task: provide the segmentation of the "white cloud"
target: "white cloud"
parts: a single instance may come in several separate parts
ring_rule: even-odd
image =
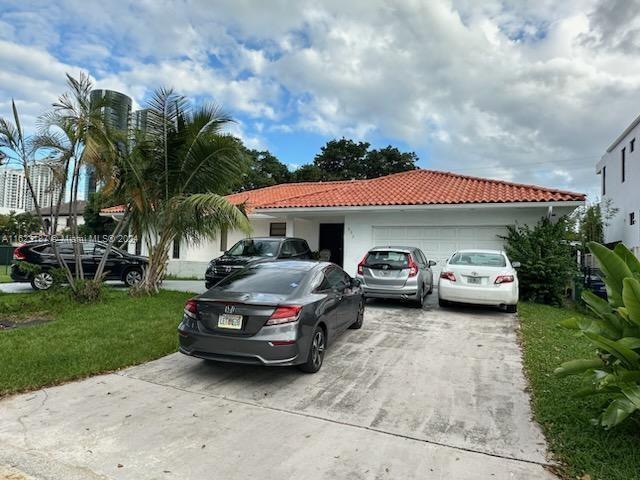
[[[428,166],[473,174],[546,184],[591,192],[597,182],[592,166],[611,140],[637,115],[640,84],[640,0],[613,3],[606,0],[575,0],[559,3],[554,0],[435,0],[431,1],[331,0],[320,2],[285,0],[258,3],[248,0],[193,1],[185,3],[67,0],[55,6],[43,2],[24,9],[19,2],[8,2],[0,21],[1,98],[18,97],[31,116],[63,90],[64,72],[88,67],[102,87],[124,91],[141,104],[154,87],[172,85],[188,96],[211,98],[247,120],[239,129],[249,143],[263,147],[271,133],[300,131],[370,140],[383,137],[429,153]],[[0,101],[0,114],[6,114],[6,102]]]

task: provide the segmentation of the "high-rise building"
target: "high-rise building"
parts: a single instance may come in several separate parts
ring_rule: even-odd
[[[35,204],[22,169],[8,169],[4,170],[0,170],[0,207],[5,211],[14,210],[17,212],[29,211],[35,209]],[[35,195],[39,205],[44,208],[55,204],[58,200],[61,189],[61,185],[57,182],[50,167],[42,164],[30,167],[30,176]]]
[[[93,105],[100,103],[100,109],[102,113],[105,124],[110,128],[116,131],[124,134],[128,133],[131,119],[132,99],[126,95],[112,90],[92,90],[90,98]],[[90,194],[96,192],[97,188],[97,178],[95,169],[91,167],[87,167],[86,171],[85,198],[88,198]]]

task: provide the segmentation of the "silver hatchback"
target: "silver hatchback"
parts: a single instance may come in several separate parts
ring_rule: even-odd
[[[431,268],[436,262],[428,260],[420,248],[400,246],[386,246],[372,248],[360,262],[357,269],[357,277],[360,281],[366,297],[373,298],[394,298],[414,301],[423,306],[426,296],[433,291],[433,276]]]

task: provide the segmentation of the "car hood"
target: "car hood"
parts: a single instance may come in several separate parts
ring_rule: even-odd
[[[271,260],[276,257],[269,257],[247,256],[223,256],[214,260],[213,263],[220,266],[244,266]]]
[[[148,257],[135,255],[128,255],[126,256],[127,260],[136,262],[141,263],[148,263]]]

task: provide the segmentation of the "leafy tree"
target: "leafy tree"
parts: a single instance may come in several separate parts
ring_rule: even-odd
[[[568,284],[577,273],[577,266],[573,249],[569,242],[570,224],[567,218],[563,217],[554,223],[547,218],[543,218],[532,228],[527,225],[507,227],[508,235],[504,237],[507,241],[505,250],[511,261],[517,261],[522,264],[518,272],[521,298],[536,302],[548,304],[561,305],[565,296],[565,291]]]
[[[330,180],[337,179],[366,178],[365,160],[370,144],[366,142],[357,142],[343,138],[339,140],[332,140],[327,142],[325,146],[321,147],[321,152],[315,156],[313,164],[326,174],[325,180]]]
[[[90,194],[85,207],[83,216],[84,220],[84,224],[81,228],[83,235],[95,235],[100,236],[112,234],[115,228],[115,222],[111,218],[100,216],[100,210],[106,206],[108,202],[104,202],[103,197],[100,192],[96,192]]]
[[[617,214],[618,209],[613,207],[611,199],[607,199],[599,203],[586,206],[577,209],[572,216],[572,219],[576,225],[577,238],[581,243],[584,250],[589,242],[593,242],[604,243],[604,229],[612,218]]]
[[[611,400],[599,417],[594,422],[607,429],[620,424],[627,418],[640,410],[640,261],[622,244],[617,245],[613,251],[596,242],[589,242],[588,247],[597,260],[604,275],[603,279],[607,287],[608,300],[603,300],[587,290],[583,291],[582,298],[594,316],[578,320],[574,318],[561,322],[564,327],[574,330],[595,348],[594,357],[587,359],[576,359],[563,363],[555,372],[556,376],[581,375],[583,380],[581,388],[575,392],[577,396],[598,395],[607,395]]]
[[[0,215],[0,243],[11,243],[15,241],[20,237],[26,237],[34,233],[40,232],[41,224],[38,217],[29,212],[17,214],[12,210],[8,215]]]
[[[365,178],[372,178],[415,169],[418,158],[415,152],[400,152],[398,148],[390,146],[381,149],[369,151],[366,156],[364,166]]]
[[[261,151],[248,149],[242,145],[242,149],[247,159],[247,170],[238,186],[233,190],[242,191],[265,187],[290,181],[292,176],[286,165],[267,150]]]
[[[127,154],[119,157],[115,175],[117,179],[110,194],[125,199],[126,208],[120,225],[128,225],[133,233],[145,239],[149,252],[149,263],[137,288],[138,292],[148,294],[157,292],[164,277],[172,243],[184,239],[194,243],[213,237],[224,229],[239,229],[249,233],[250,225],[242,210],[228,202],[224,196],[241,178],[245,158],[236,138],[221,133],[232,119],[215,107],[207,104],[192,109],[187,99],[170,90],[160,89],[155,92],[147,106],[147,127],[143,135],[138,134]]]
[[[315,158],[313,164],[320,172],[314,172],[319,177],[312,180],[341,180],[374,178],[394,173],[415,169],[418,158],[414,152],[402,152],[398,149],[390,145],[384,148],[376,150],[369,150],[370,144],[366,142],[357,142],[343,138],[339,140],[332,140],[322,147],[320,152]]]
[[[302,166],[293,172],[291,175],[292,180],[296,182],[315,182],[320,181],[327,180],[327,176],[325,172],[315,165],[313,164],[308,164]]]

